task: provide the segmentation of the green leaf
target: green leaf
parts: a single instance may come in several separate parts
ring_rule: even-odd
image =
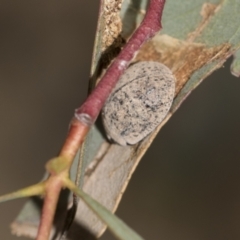
[[[103,206],[96,201],[87,194],[85,193],[74,185],[75,184],[70,181],[66,181],[66,186],[82,199],[88,206],[100,219],[106,223],[108,227],[111,231],[118,239],[123,240],[143,240],[143,238],[141,237],[121,220],[116,216],[113,214]]]

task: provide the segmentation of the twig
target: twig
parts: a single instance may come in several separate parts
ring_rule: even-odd
[[[136,54],[136,52],[140,49],[141,45],[155,35],[161,28],[161,18],[165,0],[151,0],[144,19],[139,27],[134,33],[119,55],[114,61],[108,69],[97,86],[89,96],[80,108],[76,109],[74,118],[70,127],[69,133],[60,153],[60,156],[64,156],[68,163],[68,170],[69,170],[73,160],[86,135],[98,116],[104,104],[121,75],[127,67]],[[51,227],[46,227],[46,225],[52,225],[53,217],[46,218],[42,218],[40,227],[39,228],[39,233],[44,233],[44,235],[49,237]],[[56,204],[46,198],[44,204],[44,209],[53,209],[53,204]],[[51,193],[59,194],[60,192],[54,190],[54,185],[50,188],[46,189],[46,196],[53,194]],[[53,210],[47,214],[53,215]],[[40,236],[37,240],[41,240]]]
[[[134,33],[127,43],[123,48],[121,52],[116,58],[107,70],[99,83],[82,105],[81,107],[75,110],[75,116],[73,120],[73,123],[70,128],[69,134],[67,138],[60,154],[61,155],[63,151],[71,153],[71,158],[76,155],[77,151],[84,139],[91,126],[93,125],[101,110],[108,97],[115,86],[119,78],[136,54],[139,49],[140,49],[141,45],[147,41],[157,33],[161,28],[161,20],[163,8],[164,8],[165,0],[150,0],[149,6],[146,12],[146,14],[142,22],[139,27]],[[83,130],[84,134],[78,134]],[[78,147],[75,143],[79,143]]]
[[[58,200],[62,186],[62,179],[58,177],[50,177],[47,182],[46,190],[46,194],[44,200],[44,207],[43,205],[41,220],[36,240],[45,240],[49,239],[50,231],[51,233],[52,224],[54,217]]]
[[[45,182],[44,188],[40,188],[41,192],[38,194],[45,194],[44,206],[42,213],[41,222],[38,233],[37,240],[45,240],[49,239],[56,207],[60,192],[69,176],[69,170],[72,164],[72,162],[88,131],[94,123],[108,97],[115,86],[119,78],[134,57],[141,46],[145,42],[155,35],[161,28],[161,23],[162,13],[165,2],[165,0],[150,0],[149,5],[144,18],[138,29],[134,33],[117,58],[113,62],[108,69],[97,86],[88,97],[81,107],[75,110],[75,114],[70,126],[70,130],[61,150],[58,157],[49,161],[46,166],[47,170],[50,174],[50,176]],[[40,187],[42,186],[40,182]]]
[[[166,0],[151,0],[144,19],[138,29],[134,33],[128,42],[123,48],[121,52],[110,66],[103,77],[98,85],[88,97],[81,107],[77,109],[75,113],[75,117],[81,121],[85,116],[87,119],[87,123],[92,124],[94,123],[102,108],[105,102],[112,90],[116,84],[120,76],[128,66],[130,62],[136,54],[136,52],[140,49],[141,45],[155,35],[161,28],[161,24],[160,22],[165,1]]]

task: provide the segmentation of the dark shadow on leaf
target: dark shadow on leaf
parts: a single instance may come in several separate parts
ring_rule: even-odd
[[[119,35],[112,44],[112,45],[108,47],[105,51],[101,53],[101,56],[99,60],[94,73],[91,77],[89,82],[88,93],[90,93],[95,87],[97,79],[101,76],[102,72],[109,66],[111,62],[120,52],[122,47],[125,43],[125,41],[121,35]]]
[[[56,240],[59,235],[60,231],[62,234],[64,228],[67,214],[68,210],[67,208],[69,203],[69,197],[70,191],[67,189],[66,189],[62,191],[61,192],[59,200],[56,211],[54,219],[54,226],[56,230],[54,235],[52,239],[55,240]]]

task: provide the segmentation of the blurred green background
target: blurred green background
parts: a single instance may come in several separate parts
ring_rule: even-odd
[[[213,240],[240,239],[240,146],[240,110],[240,79],[230,75],[228,62],[199,86],[187,99],[162,130],[142,160],[129,185],[117,212],[120,217],[146,239],[157,240]],[[68,125],[74,110],[86,97],[92,52],[98,12],[99,1],[25,1],[2,0],[0,4],[0,145],[1,160],[0,175],[0,193],[3,194],[37,182],[43,175],[45,162],[57,154],[67,133]],[[12,240],[20,239],[10,234],[9,225],[18,213],[25,200],[16,200],[11,202],[0,204],[0,239]],[[101,239],[106,240],[114,239],[108,231]]]

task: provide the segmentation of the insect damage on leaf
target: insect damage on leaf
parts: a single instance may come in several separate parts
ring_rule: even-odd
[[[101,9],[100,14],[102,19],[101,23],[98,27],[98,41],[100,45],[98,52],[98,54],[101,53],[99,57],[100,57],[98,64],[97,71],[95,74],[94,78],[98,78],[102,73],[102,71],[108,67],[111,62],[120,52],[122,47],[125,43],[125,39],[122,36],[122,20],[120,14],[121,9],[123,0],[102,0],[101,3]],[[92,88],[96,85],[94,84],[90,87]]]
[[[105,0],[104,9],[104,15],[103,15],[105,22],[103,37],[103,51],[113,44],[118,44],[117,42],[118,37],[122,30],[122,22],[120,17],[120,13],[122,2],[124,0]],[[119,43],[120,45],[122,41],[120,40],[119,39],[120,43]]]
[[[137,56],[135,60],[142,61],[147,61],[152,60],[164,63],[167,66],[172,70],[176,78],[176,95],[184,85],[189,79],[193,72],[197,70],[206,64],[218,59],[226,60],[229,55],[230,44],[226,43],[219,46],[208,48],[203,44],[190,42],[186,41],[182,41],[171,37],[167,35],[158,35],[149,42],[143,45]]]
[[[195,38],[200,35],[204,28],[206,27],[210,20],[213,15],[220,9],[221,5],[217,5],[209,3],[204,3],[201,10],[200,14],[202,17],[202,19],[197,28],[192,32],[188,35],[188,41],[194,41]]]
[[[152,62],[140,62],[133,65],[127,69],[120,79],[112,93],[109,97],[102,111],[103,123],[108,136],[120,145],[135,144],[139,142],[154,130],[162,121],[170,109],[173,100],[175,89],[175,79],[170,70],[164,65],[160,63],[150,61]]]

